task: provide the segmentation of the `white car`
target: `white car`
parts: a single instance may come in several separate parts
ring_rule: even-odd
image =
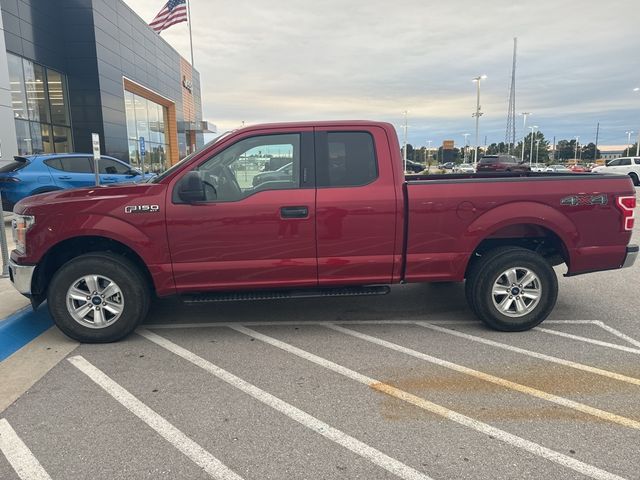
[[[545,163],[532,163],[531,166],[531,171],[534,172],[546,172],[547,166]]]
[[[625,174],[630,176],[635,186],[640,186],[640,157],[621,157],[619,158],[608,161],[606,165],[596,167],[591,170],[593,173],[616,174]]]
[[[475,173],[475,169],[473,165],[471,164],[464,163],[455,167],[455,171],[458,173]]]
[[[571,173],[570,169],[564,165],[554,164],[556,165],[551,165],[547,166],[545,171],[547,172],[562,173]]]

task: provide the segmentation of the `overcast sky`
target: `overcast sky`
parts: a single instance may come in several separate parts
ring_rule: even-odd
[[[330,119],[367,119],[389,121],[401,131],[404,109],[409,111],[409,142],[419,147],[432,139],[434,146],[449,138],[462,145],[465,133],[470,133],[469,143],[474,145],[476,90],[471,78],[484,74],[488,76],[481,84],[480,144],[504,141],[512,61],[513,37],[518,37],[516,88],[516,110],[532,112],[527,125],[538,125],[549,141],[580,136],[580,144],[595,141],[596,125],[600,121],[600,144],[625,144],[627,130],[640,131],[640,93],[632,90],[640,85],[640,0],[538,0],[533,2],[498,0],[455,0],[441,1],[323,0],[312,2],[285,0],[191,0],[195,64],[201,75],[204,116],[222,132],[246,123]],[[185,57],[189,58],[188,27],[180,23],[160,35]],[[125,0],[148,23],[167,0]],[[517,138],[522,137],[522,116],[517,116]]]

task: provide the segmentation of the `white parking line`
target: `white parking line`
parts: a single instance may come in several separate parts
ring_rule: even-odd
[[[550,329],[540,327],[536,327],[534,330],[579,341],[605,347],[622,351],[635,354],[640,354],[640,349],[629,347],[619,345],[590,338]]]
[[[591,478],[603,480],[619,480],[623,478],[614,474],[585,463],[525,439],[461,414],[369,377],[289,344],[242,326],[235,325],[232,329],[271,345],[363,384],[375,390],[407,402],[424,410],[440,416],[481,433],[492,436],[508,444],[571,469]]]
[[[432,480],[428,476],[366,444],[325,423],[290,404],[253,385],[163,337],[149,331],[141,329],[136,333],[212,374],[221,380],[285,415],[306,427],[401,478],[409,480]]]
[[[476,336],[445,328],[424,322],[415,322],[419,326],[443,333],[476,342],[481,343],[502,349],[518,353],[546,361],[609,378],[631,384],[640,385],[640,379],[597,368],[587,365],[532,351]]]
[[[158,414],[109,377],[104,373],[81,356],[75,356],[68,359],[74,366],[86,375],[128,410],[144,422],[166,440],[200,467],[213,478],[223,480],[244,480],[240,476],[227,467],[211,454]]]
[[[327,328],[391,349],[448,369],[467,375],[516,391],[554,403],[604,420],[622,425],[629,428],[640,429],[640,422],[577,402],[536,389],[457,364],[431,356],[415,350],[372,336],[336,325],[326,325]]]
[[[609,326],[600,320],[595,323],[605,330],[622,339],[635,346],[640,348],[640,341],[637,340],[619,331],[614,328]]]
[[[0,449],[7,459],[15,471],[22,480],[51,480],[51,478],[29,449],[19,437],[6,419],[0,419]]]
[[[174,323],[152,324],[144,324],[140,327],[147,329],[183,329],[225,327],[232,327],[236,325],[253,326],[317,326],[335,322],[334,320],[318,321],[297,321],[264,321],[242,322],[214,322],[192,323]],[[350,325],[372,325],[415,324],[417,320],[354,320],[352,321],[340,321],[339,324]],[[480,321],[466,320],[462,321],[450,320],[434,320],[429,322],[430,324],[441,325],[482,325]],[[545,324],[597,324],[602,322],[595,320],[546,320]]]

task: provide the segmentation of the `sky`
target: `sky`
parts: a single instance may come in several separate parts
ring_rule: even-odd
[[[534,2],[458,0],[440,1],[324,0],[313,2],[286,0],[191,0],[194,58],[195,68],[200,72],[204,118],[217,126],[220,133],[245,124],[307,120],[358,119],[387,121],[395,125],[402,141],[403,112],[407,110],[408,140],[413,146],[440,145],[444,139],[454,140],[457,146],[464,145],[464,133],[469,133],[469,145],[475,145],[476,84],[471,79],[480,75],[488,76],[481,83],[479,144],[505,141],[514,38],[518,38],[516,82],[516,138],[523,136],[523,118],[519,112],[531,112],[526,125],[539,127],[549,141],[579,137],[580,144],[595,142],[596,126],[600,122],[599,145],[626,145],[626,131],[633,131],[632,144],[640,131],[640,93],[632,90],[640,85],[640,0],[539,0]],[[160,34],[185,58],[190,58],[188,28],[183,22]],[[125,0],[148,23],[162,7],[165,0]]]

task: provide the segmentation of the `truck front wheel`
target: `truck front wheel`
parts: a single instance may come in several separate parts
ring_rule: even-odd
[[[558,287],[556,275],[550,263],[540,255],[527,249],[516,247],[505,247],[495,249],[483,255],[475,261],[467,276],[466,287],[466,294],[469,305],[479,319],[491,328],[502,331],[523,331],[533,328],[547,318],[555,306],[558,292]]]
[[[103,343],[116,341],[131,333],[144,318],[149,308],[150,294],[144,277],[136,266],[124,257],[109,253],[88,253],[75,258],[63,265],[53,276],[48,291],[48,300],[49,310],[57,326],[69,337],[85,343]]]

